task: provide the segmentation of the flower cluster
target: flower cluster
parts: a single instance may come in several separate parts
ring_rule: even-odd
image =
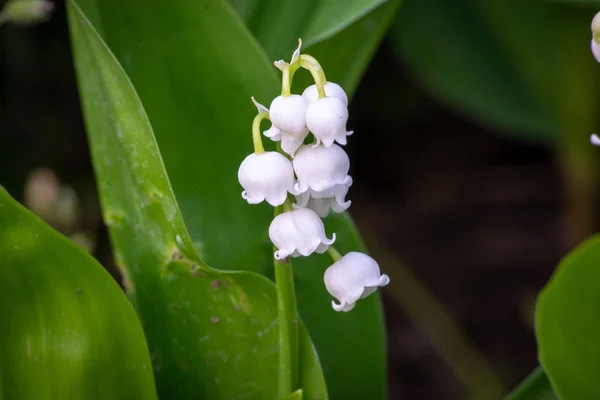
[[[322,219],[332,212],[341,213],[348,209],[351,203],[345,199],[353,178],[348,175],[350,164],[348,156],[341,146],[347,143],[347,137],[353,133],[346,130],[348,115],[348,97],[340,86],[326,80],[324,72],[317,60],[307,54],[300,54],[302,41],[289,62],[277,61],[274,65],[282,71],[282,93],[272,101],[268,109],[252,99],[259,111],[253,122],[254,153],[245,158],[238,171],[238,179],[243,189],[242,196],[250,205],[264,201],[277,208],[277,214],[269,226],[269,237],[277,249],[274,254],[276,260],[285,260],[289,257],[309,256],[313,253],[328,253],[335,262],[325,271],[324,280],[327,291],[340,302],[331,302],[336,311],[350,311],[358,300],[366,297],[389,282],[389,277],[380,274],[378,263],[366,254],[351,252],[342,257],[332,246],[336,238],[335,234],[328,238]],[[311,72],[315,83],[304,90],[301,95],[291,93],[291,82],[295,73],[301,67]],[[277,151],[264,151],[259,125],[263,119],[269,119],[272,125],[263,135],[277,143]]]

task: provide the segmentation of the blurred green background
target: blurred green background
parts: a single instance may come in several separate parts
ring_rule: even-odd
[[[589,52],[589,24],[595,13],[593,1],[556,2],[405,0],[361,81],[350,107],[349,128],[356,132],[348,146],[354,180],[349,196],[353,203],[350,212],[382,269],[392,277],[392,284],[383,291],[388,337],[389,399],[460,399],[473,391],[482,370],[498,381],[488,387],[490,397],[515,386],[538,364],[533,329],[534,300],[562,256],[597,227],[595,150],[587,140],[599,123],[596,115],[600,67]],[[49,223],[87,249],[117,278],[106,230],[103,226],[78,98],[63,3],[58,3],[51,21],[32,27],[9,25],[0,26],[0,184]]]

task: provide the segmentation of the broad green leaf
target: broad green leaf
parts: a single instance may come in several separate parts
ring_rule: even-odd
[[[542,367],[537,367],[524,381],[507,396],[505,400],[558,400],[558,398],[554,392],[546,374]]]
[[[97,27],[129,75],[147,111],[179,205],[195,246],[204,261],[227,270],[243,269],[271,276],[273,251],[268,236],[268,227],[273,215],[273,209],[265,204],[250,206],[241,197],[242,190],[237,180],[237,170],[242,160],[252,152],[251,125],[256,110],[250,101],[250,95],[267,106],[280,90],[280,84],[271,63],[224,0],[210,0],[201,4],[184,0],[148,0],[141,9],[134,0],[121,0],[118,14],[107,1],[80,0],[83,10],[91,15],[92,24]],[[324,324],[322,320],[303,315],[313,309],[329,310],[331,298],[306,296],[302,293],[323,292],[323,276],[317,273],[310,281],[300,277],[297,283],[300,313],[315,341],[323,365],[338,365],[325,371],[331,398],[340,398],[335,394],[345,391],[349,381],[369,382],[368,387],[384,388],[385,376],[380,372],[384,369],[383,330],[381,312],[375,297],[352,312],[337,316],[335,324]],[[347,232],[336,231],[340,248],[354,248],[353,231],[346,225]],[[324,258],[311,257],[304,266],[322,272],[329,262]],[[355,392],[363,397],[376,399],[383,391],[379,390],[372,392]],[[331,348],[342,348],[345,362],[341,362],[339,353],[330,352]],[[265,146],[275,146],[265,139]],[[369,343],[369,348],[363,348],[362,343]],[[343,349],[341,342],[350,345]]]
[[[562,261],[552,278],[539,297],[536,310],[536,333],[540,361],[558,396],[563,399],[600,399],[600,345],[598,341],[600,334],[600,292],[599,288],[600,276],[600,236],[594,236],[582,244]]]
[[[275,60],[282,59],[288,60],[297,45],[297,39],[302,38],[306,46],[316,44],[334,35],[361,18],[385,2],[385,0],[306,0],[302,1],[286,0],[281,1],[265,0],[230,0],[230,2],[249,29],[270,57]]]
[[[553,48],[541,45],[553,35],[539,36],[538,22],[545,18],[546,13],[529,13],[538,3],[519,5],[519,12],[512,12],[513,17],[491,23],[488,19],[504,15],[496,12],[512,5],[503,1],[481,2],[466,0],[451,2],[443,0],[407,0],[394,24],[393,35],[397,44],[399,55],[426,88],[435,96],[450,106],[464,113],[472,114],[483,122],[493,124],[512,134],[528,135],[532,140],[552,140],[558,128],[550,106],[540,101],[547,93],[541,94],[541,85],[548,83],[546,77],[557,70],[542,62],[554,56]],[[526,26],[520,14],[531,16]],[[482,9],[489,9],[493,16],[483,15]],[[535,58],[540,52],[549,53],[539,60]],[[534,75],[530,74],[533,69],[539,72]],[[536,79],[543,82],[530,82]],[[532,43],[537,47],[531,48]]]
[[[74,1],[68,3],[70,27],[83,106],[105,221],[108,225],[117,260],[125,274],[127,286],[143,323],[152,356],[159,394],[165,398],[275,398],[277,390],[278,328],[276,295],[273,284],[258,274],[247,272],[221,272],[205,266],[196,253],[186,230],[162,163],[160,154],[142,104],[126,74]],[[304,326],[300,323],[300,385],[306,399],[326,399],[327,394],[318,359]]]
[[[316,57],[324,67],[328,80],[340,84],[351,97],[376,50],[382,38],[387,31],[402,0],[388,0],[387,2],[335,35],[314,45],[306,46],[306,52]],[[294,89],[300,93],[308,85],[313,83],[309,73],[298,73],[294,81]]]
[[[157,399],[149,354],[141,326],[132,306],[116,282],[92,257],[30,213],[0,188],[0,398],[4,400],[43,399]]]

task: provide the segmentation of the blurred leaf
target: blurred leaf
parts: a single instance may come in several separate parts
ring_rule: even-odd
[[[305,46],[306,52],[316,57],[324,67],[328,80],[340,84],[351,97],[376,50],[382,38],[387,31],[401,2],[400,0],[390,0],[335,35],[312,46]],[[313,83],[308,72],[296,74],[294,81],[294,87],[300,92],[307,86]]]
[[[159,393],[166,398],[275,398],[277,390],[278,329],[276,296],[273,284],[258,274],[247,272],[220,272],[204,266],[193,248],[168,181],[150,125],[141,102],[126,74],[73,0],[69,4],[69,18],[83,107],[101,199],[105,221],[109,228],[117,260],[124,272],[128,288],[143,322],[152,355]],[[326,399],[327,393],[317,356],[304,327],[300,323],[300,384],[306,399]]]
[[[540,361],[559,397],[565,399],[600,399],[600,362],[600,346],[598,340],[600,336],[600,291],[598,287],[600,280],[600,236],[595,236],[582,244],[562,261],[549,283],[542,292],[537,303],[536,316],[536,332]]]
[[[547,77],[556,71],[542,61],[552,59],[554,53],[538,55],[544,52],[548,53],[548,47],[539,45],[547,40],[540,25],[546,13],[535,13],[541,3],[535,2],[519,5],[519,12],[515,12],[512,3],[497,1],[483,3],[467,0],[449,2],[442,0],[407,0],[400,13],[393,30],[399,54],[408,66],[432,94],[450,106],[466,113],[471,113],[483,122],[492,124],[521,137],[528,135],[530,139],[552,140],[557,131],[556,122],[551,113],[553,109],[541,101],[548,94],[542,86],[548,84]],[[507,9],[512,10],[511,18],[507,18]],[[536,40],[541,36],[543,41]]]
[[[385,0],[306,0],[302,1],[286,0],[280,1],[258,0],[229,0],[232,5],[271,59],[275,60],[284,59],[288,61],[297,45],[298,38],[302,38],[306,46],[316,44],[334,35],[361,18],[385,2]]]
[[[542,367],[537,367],[524,381],[507,396],[505,400],[558,400],[558,398],[554,392],[546,374]]]
[[[106,1],[82,0],[83,9],[90,12],[92,24],[99,27],[109,45],[129,75],[149,116],[161,153],[186,224],[203,260],[222,269],[244,269],[271,276],[273,251],[268,235],[268,227],[273,215],[273,209],[266,204],[250,206],[241,197],[242,190],[236,178],[239,164],[252,150],[251,125],[256,110],[250,101],[250,95],[267,106],[280,90],[280,84],[272,66],[226,2],[219,0],[191,3],[186,0],[148,0],[141,9],[134,0],[120,1],[118,14]],[[337,324],[324,324],[322,319],[310,317],[325,310],[331,315],[331,298],[325,297],[322,273],[330,262],[324,257],[311,257],[303,262],[303,268],[321,271],[309,280],[300,278],[296,285],[299,295],[299,310],[317,347],[325,372],[331,398],[343,398],[337,393],[346,393],[349,382],[365,382],[360,392],[355,385],[354,394],[374,399],[383,397],[385,383],[382,315],[375,295],[352,312],[334,317]],[[355,247],[353,228],[347,224],[335,231],[338,236],[337,245],[342,249]],[[323,293],[315,298],[305,294]],[[265,140],[265,145],[275,147]],[[328,226],[328,233],[335,232]],[[335,348],[341,352],[329,351]]]
[[[93,258],[52,229],[13,200],[4,190],[0,188],[0,288],[0,397],[5,400],[22,399],[155,399],[156,395],[149,354],[141,326],[133,308],[116,282]]]

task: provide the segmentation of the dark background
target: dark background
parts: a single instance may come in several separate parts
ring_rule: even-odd
[[[514,388],[537,364],[532,318],[536,297],[562,256],[574,245],[563,238],[566,220],[559,168],[553,150],[543,145],[518,141],[464,113],[457,113],[436,102],[424,91],[397,56],[393,41],[386,37],[362,80],[350,108],[350,128],[360,133],[348,144],[355,182],[350,194],[353,202],[351,212],[373,253],[386,260],[395,283],[383,291],[388,330],[390,398],[419,399],[460,399],[473,392],[482,368],[501,381],[504,389]],[[101,217],[79,104],[63,7],[60,3],[51,21],[34,27],[0,26],[0,182],[12,195],[46,218],[54,226],[86,247],[115,274],[107,236]],[[400,101],[388,103],[392,91]],[[71,186],[76,196],[64,191]]]

